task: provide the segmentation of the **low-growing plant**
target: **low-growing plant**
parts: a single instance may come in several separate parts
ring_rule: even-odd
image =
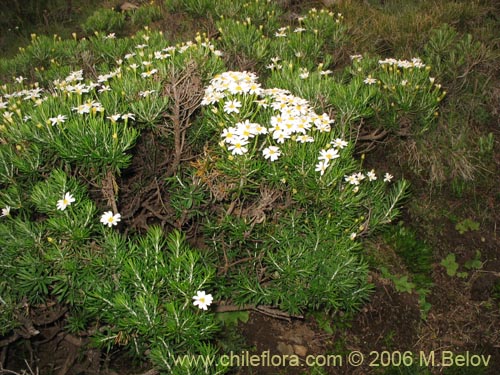
[[[483,126],[491,121],[488,109],[492,104],[485,94],[491,92],[491,80],[487,68],[493,62],[493,57],[484,44],[476,40],[469,34],[462,35],[453,27],[446,24],[432,30],[423,50],[424,59],[433,68],[433,74],[450,94],[445,106],[440,112],[437,130],[401,147],[398,153],[410,155],[403,164],[427,179],[433,184],[451,183],[460,188],[458,192],[462,195],[461,187],[469,186],[471,181],[486,170],[490,160],[481,153],[482,148],[488,148],[488,135],[483,133]]]
[[[211,285],[215,269],[201,254],[187,246],[180,232],[172,232],[168,240],[160,228],[151,228],[146,235],[135,237],[120,235],[99,225],[96,204],[90,199],[82,182],[67,174],[85,176],[83,180],[99,187],[111,210],[103,212],[100,222],[112,228],[122,220],[118,210],[118,186],[115,178],[130,162],[130,151],[144,126],[162,127],[175,133],[176,124],[163,121],[164,117],[173,116],[177,97],[168,98],[163,90],[190,66],[197,66],[200,84],[222,66],[216,50],[207,40],[167,48],[160,34],[146,31],[137,36],[151,45],[137,45],[135,51],[119,58],[111,69],[105,62],[94,68],[92,77],[85,77],[83,69],[71,72],[42,87],[39,83],[27,84],[25,77],[17,77],[13,84],[2,86],[0,103],[1,121],[0,174],[2,217],[0,228],[2,234],[1,285],[2,294],[1,319],[11,323],[2,325],[2,335],[19,326],[34,324],[24,312],[27,304],[33,309],[53,301],[67,311],[67,330],[80,334],[96,323],[104,329],[90,332],[94,342],[107,349],[115,345],[125,346],[141,358],[146,349],[155,366],[171,373],[183,373],[197,364],[175,364],[174,354],[189,353],[215,354],[216,350],[208,341],[219,328],[212,314],[200,314],[190,305],[193,301],[205,310],[213,298],[202,290]],[[131,42],[114,41],[113,36],[96,36],[80,42],[102,50],[109,49],[108,59]],[[156,92],[155,102],[141,101]],[[169,131],[158,131],[161,136],[170,137]],[[181,137],[189,123],[182,122]],[[198,101],[191,104],[195,109],[201,99],[201,91]],[[34,328],[29,334],[36,335]]]
[[[431,306],[427,299],[427,295],[430,293],[433,283],[431,276],[432,268],[432,248],[425,241],[421,240],[413,230],[406,226],[400,221],[397,226],[390,227],[383,233],[383,237],[386,243],[390,245],[398,256],[403,260],[405,268],[408,270],[408,275],[397,276],[390,273],[386,266],[380,266],[383,276],[393,281],[395,286],[398,291],[414,292],[418,294],[422,320],[426,319]]]
[[[454,253],[449,253],[445,258],[441,260],[440,264],[445,268],[448,276],[456,276],[462,278],[466,278],[468,275],[468,273],[464,271],[458,271],[460,266],[456,260],[456,257]]]
[[[98,227],[95,207],[83,186],[60,170],[55,170],[47,180],[37,183],[30,192],[24,192],[30,202],[12,208],[0,223],[1,240],[3,249],[1,266],[2,280],[2,320],[10,319],[10,323],[2,326],[3,336],[22,322],[29,321],[28,316],[22,318],[26,302],[31,306],[56,300],[68,309],[68,330],[79,333],[98,323],[100,329],[91,333],[94,344],[108,350],[117,345],[128,348],[140,358],[147,349],[154,365],[171,373],[184,373],[190,369],[201,368],[212,373],[222,373],[223,369],[215,370],[215,364],[176,363],[174,358],[181,353],[215,355],[216,349],[208,342],[219,329],[214,314],[199,313],[192,303],[194,298],[201,303],[200,307],[206,309],[213,298],[201,291],[212,286],[215,269],[202,253],[189,247],[180,232],[175,231],[166,236],[159,227],[151,227],[145,235],[129,239],[110,228]],[[119,221],[119,215],[109,216],[101,216],[102,223],[111,227]],[[44,218],[35,221],[30,220],[29,213],[37,213]],[[2,205],[7,200],[2,196]]]
[[[133,25],[140,26],[146,26],[157,20],[161,19],[162,15],[161,9],[159,6],[152,4],[146,5],[141,6],[133,11],[130,18]]]
[[[298,17],[296,26],[288,26],[273,30],[271,36],[270,53],[274,60],[270,65],[271,69],[275,70],[289,62],[306,70],[311,70],[316,68],[319,64],[323,64],[327,68],[331,60],[330,53],[340,47],[342,43],[348,39],[347,29],[344,24],[342,15],[324,10],[319,11],[314,8],[305,15]],[[278,61],[284,61],[280,64]]]
[[[333,78],[327,50],[344,41],[345,34],[340,15],[315,10],[297,23],[306,30],[289,30],[289,38],[266,35],[271,25],[255,24],[251,15],[265,23],[257,2],[240,5],[250,20],[220,19],[217,24],[222,30],[219,43],[227,53],[241,54],[262,64],[278,50],[287,60],[276,60],[264,88],[255,73],[227,70],[216,47],[201,34],[192,42],[170,46],[161,34],[145,29],[132,38],[120,39],[106,27],[115,22],[97,14],[86,23],[89,32],[104,26],[84,40],[75,37],[67,44],[76,55],[67,65],[61,55],[53,63],[46,51],[49,40],[36,40],[24,63],[49,60],[49,69],[38,69],[39,83],[20,76],[0,89],[0,176],[1,235],[0,273],[1,309],[2,334],[27,324],[25,311],[56,302],[65,310],[67,330],[90,337],[93,343],[106,350],[120,345],[140,357],[146,355],[164,373],[222,373],[227,369],[214,363],[177,362],[176,356],[186,354],[217,355],[213,341],[220,327],[215,314],[230,310],[226,320],[245,320],[249,308],[280,317],[298,316],[312,310],[356,312],[368,298],[371,289],[361,241],[395,219],[409,189],[406,180],[394,181],[389,171],[363,170],[361,161],[354,157],[355,143],[351,126],[367,118],[392,118],[394,128],[404,116],[415,116],[415,134],[426,129],[431,100],[441,96],[419,60],[384,63],[354,61],[354,70]],[[160,176],[154,176],[162,206],[168,205],[168,217],[161,217],[163,228],[144,221],[144,233],[136,233],[132,225],[134,210],[125,218],[118,211],[128,203],[122,201],[118,176],[131,164],[133,148],[145,133],[172,151]],[[189,247],[180,229],[203,235],[205,252]],[[423,87],[409,92],[387,88],[399,76]],[[194,13],[214,3],[183,2]],[[412,289],[411,282],[403,277],[398,284],[400,289]],[[384,95],[400,101],[395,109]],[[54,39],[55,50],[66,42]],[[386,83],[373,86],[372,78]],[[331,112],[317,114],[320,107]],[[328,40],[319,37],[324,32]]]
[[[308,308],[333,310],[340,309],[355,310],[367,295],[368,286],[366,282],[367,268],[359,256],[360,247],[356,238],[368,234],[384,223],[390,222],[397,212],[397,204],[405,196],[406,184],[403,180],[394,186],[384,198],[386,186],[392,177],[387,173],[382,181],[373,170],[366,173],[360,172],[352,155],[352,145],[342,139],[342,134],[327,114],[318,115],[312,110],[307,101],[279,88],[263,89],[254,74],[243,72],[227,72],[216,77],[206,91],[204,100],[206,124],[214,129],[215,137],[222,137],[219,146],[210,157],[199,164],[211,166],[206,170],[199,170],[198,175],[218,203],[227,207],[208,220],[205,231],[221,255],[222,271],[227,281],[224,289],[235,302],[277,305],[295,315]],[[288,209],[275,212],[273,207],[282,205]],[[243,290],[233,290],[234,285],[241,285]]]
[[[354,55],[351,73],[356,79],[360,79],[368,86],[376,86],[376,98],[372,105],[375,115],[375,121],[386,129],[398,132],[405,135],[418,135],[429,130],[434,125],[439,114],[438,105],[447,93],[441,90],[441,86],[430,74],[430,69],[420,58],[414,58],[410,61],[393,59],[391,58],[380,60],[376,63],[372,60]]]
[[[489,132],[487,135],[479,137],[478,141],[479,151],[482,156],[486,158],[490,158],[492,157],[495,143],[495,139],[493,133]]]
[[[464,266],[469,270],[474,270],[481,269],[483,265],[483,263],[481,260],[481,252],[478,250],[477,249],[474,258],[471,259],[465,262]]]
[[[82,29],[88,34],[95,32],[95,31],[108,33],[113,32],[121,32],[125,25],[125,13],[117,12],[112,9],[97,9],[90,17],[88,17],[82,25]]]
[[[211,0],[165,0],[165,5],[167,9],[174,10],[181,10],[189,13],[194,16],[205,16],[208,14],[212,14],[215,6],[215,2]]]
[[[469,231],[475,231],[479,230],[479,228],[480,224],[477,222],[468,218],[462,220],[455,225],[455,229],[461,234],[463,234]]]
[[[217,2],[216,12],[218,16],[223,16],[226,18],[233,18],[242,21],[249,19],[255,24],[262,25],[265,33],[269,32],[278,27],[279,19],[283,12],[283,11],[279,3],[271,0],[241,0],[237,1],[231,0],[225,0]],[[239,3],[240,7],[231,11],[231,4],[234,4]]]
[[[221,35],[219,39],[221,48],[228,53],[241,65],[245,67],[252,67],[256,65],[258,61],[266,60],[268,53],[268,40],[263,33],[263,29],[260,25],[253,24],[251,18],[244,21],[223,18],[215,23]]]

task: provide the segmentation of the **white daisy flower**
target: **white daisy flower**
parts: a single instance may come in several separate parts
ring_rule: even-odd
[[[111,116],[107,116],[108,119],[112,121],[111,122],[115,123],[116,122],[121,118],[121,114],[115,114]]]
[[[130,119],[134,121],[135,121],[135,115],[132,113],[127,113],[122,115],[121,114],[121,118],[126,121]]]
[[[149,70],[145,72],[141,73],[141,77],[146,78],[150,77],[157,73],[159,71],[156,69],[151,69],[153,70]]]
[[[106,85],[102,85],[102,87],[97,91],[100,93],[112,91],[110,87],[111,86]]]
[[[198,307],[203,310],[207,310],[213,301],[213,298],[211,294],[206,294],[205,291],[197,291],[197,292],[196,296],[193,296],[193,305]]]
[[[278,159],[281,154],[280,149],[276,146],[272,146],[265,148],[262,153],[263,153],[265,159],[270,159],[270,161],[274,161]]]
[[[394,178],[393,177],[391,174],[387,173],[385,173],[384,178],[384,180],[382,181],[387,182],[392,182],[390,181]]]
[[[242,155],[249,151],[247,147],[245,147],[248,143],[248,141],[239,137],[235,137],[231,142],[231,144],[228,148],[228,150],[232,152],[233,155]]]
[[[11,208],[10,206],[6,206],[6,207],[1,209],[1,213],[0,217],[3,217],[10,216],[10,212]]]
[[[227,144],[228,143],[232,143],[232,142],[235,138],[237,135],[237,129],[233,127],[231,127],[223,130],[221,136]]]
[[[67,116],[63,115],[58,115],[58,116],[50,118],[49,119],[50,123],[51,121],[52,126],[54,126],[58,124],[64,123],[67,118]]]
[[[328,161],[324,160],[320,160],[318,164],[316,164],[315,171],[320,172],[321,177],[325,172],[329,165]]]
[[[68,192],[66,192],[63,198],[64,199],[58,200],[57,205],[57,209],[62,211],[66,209],[67,206],[71,205],[71,203],[75,202],[75,198]]]
[[[324,149],[320,151],[320,155],[318,158],[319,161],[323,160],[328,162],[335,159],[340,157],[340,156],[337,149],[331,148],[327,150]]]
[[[358,175],[355,173],[349,176],[345,176],[344,179],[347,182],[352,185],[356,185],[355,186],[359,185],[360,181],[359,182]]]
[[[236,100],[230,100],[224,104],[224,112],[228,114],[233,113],[239,113],[239,107],[240,109],[242,105],[241,102],[240,102]]]
[[[333,141],[331,141],[331,143],[333,146],[338,148],[341,149],[345,148],[348,144],[349,143],[339,138],[338,138]]]
[[[310,143],[314,142],[314,138],[308,135],[304,135],[306,134],[302,135],[301,135],[296,138],[296,141],[300,143]]]
[[[91,107],[92,107],[89,103],[85,103],[71,109],[79,114],[86,114],[90,113]]]
[[[373,168],[371,171],[367,172],[366,176],[367,176],[369,181],[373,181],[377,180],[377,177]]]
[[[363,82],[368,85],[372,85],[376,83],[377,83],[377,79],[373,78],[370,76],[366,78]]]
[[[112,211],[106,211],[101,217],[100,222],[104,225],[108,225],[109,227],[116,226],[121,219],[121,214],[118,213],[114,215]]]

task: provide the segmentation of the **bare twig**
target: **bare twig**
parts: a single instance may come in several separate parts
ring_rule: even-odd
[[[14,333],[9,337],[5,339],[1,340],[0,341],[0,347],[2,347],[7,346],[16,341],[21,337],[18,333]]]
[[[102,184],[101,189],[104,197],[107,199],[108,203],[112,208],[114,213],[118,212],[116,201],[116,195],[118,191],[118,186],[114,175],[112,171],[108,170]]]
[[[165,94],[171,98],[172,102],[170,109],[170,113],[166,115],[170,123],[166,123],[158,129],[163,133],[172,133],[174,137],[174,154],[173,159],[166,174],[168,176],[174,175],[181,161],[186,158],[184,155],[186,130],[191,126],[191,117],[198,108],[202,98],[201,81],[199,77],[196,73],[196,68],[195,63],[187,66],[183,74],[180,74],[173,69],[170,76],[172,81],[165,87]]]
[[[301,315],[293,315],[278,309],[271,306],[256,305],[250,304],[249,304],[239,306],[235,305],[217,305],[215,311],[220,313],[223,312],[248,311],[255,311],[260,313],[274,318],[283,319],[289,321],[293,318],[294,319],[301,319],[305,318]]]

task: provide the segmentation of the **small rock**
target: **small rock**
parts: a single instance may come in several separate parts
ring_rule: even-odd
[[[301,357],[305,357],[306,356],[308,351],[306,347],[302,345],[298,345],[296,344],[292,346],[295,353],[296,354]]]
[[[125,2],[117,6],[117,10],[122,11],[129,11],[133,10],[138,9],[138,6],[135,5],[129,2]]]
[[[278,342],[277,346],[277,350],[282,354],[286,355],[290,355],[294,354],[294,349],[291,345],[287,344],[284,342]]]

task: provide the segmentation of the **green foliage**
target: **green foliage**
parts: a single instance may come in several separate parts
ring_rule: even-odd
[[[402,258],[409,274],[399,277],[391,275],[386,267],[380,267],[385,277],[391,279],[394,283],[397,290],[401,292],[410,292],[415,291],[418,295],[422,318],[426,320],[427,314],[431,307],[430,303],[425,299],[433,285],[431,276],[432,268],[432,248],[426,242],[421,240],[413,230],[405,226],[403,222],[399,222],[398,225],[390,228],[384,232],[384,238],[387,243],[393,247],[397,255]],[[411,283],[409,280],[411,276]]]
[[[161,19],[162,15],[160,7],[155,5],[143,5],[133,11],[131,15],[131,21],[133,25],[140,26],[146,26],[155,21]]]
[[[215,354],[216,350],[209,342],[219,328],[213,314],[200,312],[192,305],[194,294],[206,287],[213,287],[214,268],[202,254],[188,247],[180,232],[172,232],[167,239],[159,228],[151,228],[147,235],[135,238],[115,234],[97,227],[97,209],[81,182],[70,176],[86,175],[99,184],[107,183],[114,194],[119,193],[115,178],[130,162],[130,151],[144,126],[167,126],[164,115],[171,110],[171,103],[162,88],[191,66],[192,72],[195,66],[201,83],[220,69],[221,63],[213,46],[200,36],[196,42],[167,48],[161,35],[147,30],[136,37],[150,44],[137,47],[134,53],[123,56],[132,47],[132,39],[118,40],[112,35],[102,36],[98,33],[86,40],[68,42],[69,46],[95,62],[93,78],[85,77],[83,71],[63,66],[62,55],[55,54],[57,61],[45,53],[50,46],[67,45],[58,38],[51,40],[34,36],[24,55],[27,61],[45,62],[50,58],[51,70],[38,70],[43,83],[28,84],[25,77],[16,77],[14,83],[1,87],[1,134],[0,203],[2,207],[0,226],[2,252],[0,262],[2,300],[1,321],[11,321],[2,326],[2,335],[17,326],[26,303],[32,306],[54,300],[68,308],[67,329],[72,332],[87,330],[90,324],[110,324],[107,328],[97,331],[94,342],[108,349],[121,344],[140,356],[148,349],[154,364],[173,373],[202,368],[195,364],[175,364],[174,356],[181,353]],[[203,368],[212,373],[210,364]]]
[[[495,284],[492,291],[491,295],[493,299],[496,299],[500,304],[500,280],[498,280]]]
[[[449,276],[454,276],[458,273],[457,272],[459,266],[456,260],[455,254],[451,253],[449,253],[440,263],[443,267],[445,267],[446,271]]]
[[[471,259],[465,262],[464,266],[469,270],[474,270],[481,269],[483,265],[483,263],[481,260],[481,253],[478,249],[475,254],[474,258]]]
[[[7,221],[0,223],[4,240],[1,247],[5,250],[2,256],[2,272],[9,282],[6,287],[17,296],[18,301],[25,297],[31,303],[42,303],[51,296],[71,305],[78,305],[84,297],[83,293],[89,280],[84,274],[88,248],[86,244],[94,232],[93,225],[95,210],[93,203],[86,198],[86,191],[76,180],[68,178],[64,172],[56,169],[47,180],[34,186],[30,194],[30,202],[24,203],[22,207],[17,207],[15,217],[9,217]],[[69,191],[78,201],[63,210],[56,209],[57,203]],[[45,215],[44,221],[31,222],[27,215],[31,210],[31,203],[36,213]]]
[[[424,48],[426,55],[438,75],[451,86],[450,89],[455,90],[461,90],[465,88],[465,79],[478,79],[482,74],[480,70],[474,69],[474,66],[487,63],[490,58],[487,50],[483,44],[478,41],[474,41],[471,35],[460,36],[454,28],[446,24],[432,31],[430,38]]]
[[[415,288],[415,284],[411,282],[408,281],[408,277],[409,276],[405,275],[399,278],[395,278],[394,281],[395,287],[398,292],[410,292]]]
[[[420,239],[413,230],[405,226],[403,222],[399,222],[398,225],[390,228],[384,233],[384,238],[394,249],[397,255],[401,257],[409,271],[415,274],[416,279],[420,287],[428,287],[432,284],[431,281],[430,274],[432,270],[432,248],[425,242]]]
[[[223,0],[217,2],[216,12],[218,16],[228,18],[237,19],[241,21],[246,21],[250,20],[253,24],[262,25],[264,32],[268,33],[278,27],[280,17],[283,12],[278,2],[267,0]]]
[[[477,222],[469,218],[467,218],[455,224],[455,229],[461,234],[463,234],[469,231],[475,231],[479,230],[479,228],[480,224]]]
[[[322,108],[328,105],[326,98],[330,96],[337,98],[337,102],[339,106],[356,106],[360,103],[365,102],[364,98],[356,94],[358,93],[349,92],[351,88],[337,81],[328,75],[332,72],[323,69],[323,63],[316,67],[312,67],[310,70],[301,63],[297,62],[296,63],[275,59],[269,66],[271,72],[266,82],[270,87],[279,87],[289,90],[294,94],[308,100],[314,108]],[[353,101],[343,100],[345,98],[355,98]],[[325,63],[328,65],[328,58]],[[339,116],[343,116],[346,111]],[[309,65],[313,66],[311,61]]]
[[[186,12],[195,17],[205,17],[217,19],[221,18],[230,19],[235,21],[251,23],[262,26],[265,31],[272,30],[277,27],[279,17],[282,11],[279,5],[275,2],[268,0],[221,0],[216,2],[209,0],[165,0],[166,8],[172,11],[181,11]]]
[[[242,21],[224,18],[216,22],[216,26],[221,34],[220,40],[221,48],[225,51],[241,58],[245,58],[247,60],[256,62],[265,60],[268,54],[268,42],[263,33],[263,28],[254,24],[249,20]]]
[[[83,29],[85,33],[90,34],[96,31],[100,31],[108,33],[111,32],[120,32],[125,25],[125,13],[117,12],[112,9],[98,9],[89,17],[86,20],[82,25],[82,29]]]
[[[234,311],[230,312],[221,312],[216,314],[215,318],[222,323],[227,326],[233,325],[237,325],[241,320],[242,324],[247,322],[249,318],[249,312],[247,311]]]
[[[299,23],[297,27],[282,27],[275,31],[273,40],[270,47],[272,50],[272,55],[295,64],[299,64],[306,69],[312,69],[320,63],[324,62],[327,56],[326,51],[338,49],[348,39],[347,30],[343,22],[343,18],[341,14],[336,15],[323,9],[320,12],[313,8],[305,15],[299,18]]]
[[[179,371],[173,360],[174,355],[184,353],[209,352],[215,355],[215,350],[208,342],[218,328],[213,314],[199,314],[192,305],[192,297],[199,290],[204,290],[212,284],[214,275],[214,268],[208,265],[201,253],[190,248],[179,231],[171,232],[166,238],[159,227],[151,227],[145,236],[126,242],[119,235],[111,234],[105,236],[101,245],[103,249],[113,250],[103,253],[101,261],[106,270],[101,276],[101,282],[90,291],[86,308],[110,328],[96,334],[94,340],[97,345],[110,348],[114,342],[129,348],[139,357],[146,348],[150,348],[152,361],[161,368],[171,371]],[[113,273],[114,268],[121,270],[119,274]]]
[[[215,3],[211,0],[165,0],[165,5],[167,9],[174,10],[181,10],[189,13],[194,16],[205,16],[212,13],[214,9]]]
[[[141,358],[145,352],[157,368],[167,373],[223,373],[226,369],[208,362],[174,361],[178,354],[218,355],[214,341],[221,325],[247,321],[248,311],[216,314],[193,307],[193,295],[204,289],[225,303],[271,306],[296,315],[311,311],[352,313],[369,298],[368,266],[363,256],[363,239],[395,220],[409,188],[406,181],[391,182],[392,176],[386,171],[364,171],[355,156],[355,133],[361,124],[397,134],[416,137],[434,128],[438,109],[444,93],[419,58],[411,61],[358,56],[342,71],[338,59],[351,36],[341,14],[315,10],[280,28],[280,5],[266,0],[234,1],[168,0],[168,9],[216,19],[222,53],[201,34],[193,41],[169,47],[162,35],[147,28],[130,38],[115,38],[125,26],[125,14],[99,9],[82,26],[88,35],[86,39],[33,36],[30,44],[11,60],[0,60],[0,72],[10,83],[0,87],[0,205],[3,209],[0,224],[0,321],[4,335],[17,325],[25,302],[31,307],[54,300],[67,307],[66,329],[77,334],[94,326],[93,343],[107,350],[120,345]],[[154,225],[141,235],[130,232],[128,217],[120,226],[124,234],[98,224],[97,203],[90,198],[85,183],[101,189],[110,206],[124,207],[116,177],[129,165],[135,144],[146,128],[161,144],[180,148],[179,161],[166,178],[168,226],[202,232],[209,248],[203,252],[191,248],[177,229],[168,234]],[[401,225],[389,237],[412,274],[392,277],[398,291],[418,293],[424,312],[430,308],[425,298],[429,285],[430,247]],[[465,38],[457,50],[470,53],[464,62],[454,53],[448,53],[458,69],[466,69],[481,53],[481,46]],[[160,17],[160,7],[145,5],[128,14],[133,25],[144,25]],[[266,67],[264,90],[253,73],[224,71],[223,53],[237,66],[259,71]],[[433,61],[440,42],[448,52],[453,48],[445,36],[429,44],[429,61]],[[452,253],[441,263],[455,275],[459,269]],[[480,255],[465,265],[468,270],[480,267]],[[492,137],[480,141],[486,151],[492,148]],[[68,193],[75,200],[60,208]],[[438,64],[438,72],[447,77],[444,66]],[[202,100],[201,89],[208,85]],[[324,329],[334,330],[327,322]]]
[[[417,135],[427,131],[436,123],[439,102],[444,98],[447,92],[441,91],[441,87],[430,74],[430,69],[418,58],[414,58],[410,61],[406,60],[387,59],[379,60],[377,64],[371,59],[359,56],[353,59],[353,66],[351,70],[352,80],[363,81],[368,90],[372,90],[375,96],[371,104],[377,125],[389,130]]]
[[[478,142],[479,149],[480,153],[483,157],[492,157],[494,148],[495,141],[493,133],[489,132],[487,135],[479,137]]]
[[[367,267],[359,255],[360,244],[355,238],[372,232],[382,225],[391,221],[397,214],[397,205],[405,196],[407,185],[404,180],[387,189],[387,179],[378,181],[374,171],[363,174],[352,156],[353,149],[349,142],[343,141],[341,130],[330,125],[333,121],[326,114],[320,115],[313,113],[307,101],[281,89],[262,89],[253,74],[237,72],[227,72],[215,77],[202,102],[207,105],[205,112],[207,126],[211,126],[222,138],[213,156],[200,163],[199,176],[215,196],[216,201],[227,205],[229,214],[207,219],[206,233],[220,254],[224,254],[225,292],[239,303],[271,304],[293,313],[300,313],[307,309],[345,310],[350,311],[357,309],[368,294]],[[280,213],[278,218],[271,207],[287,202],[288,209]],[[220,185],[224,194],[216,194],[216,185]],[[230,264],[241,265],[231,270]],[[233,285],[240,285],[240,290],[234,290]]]

